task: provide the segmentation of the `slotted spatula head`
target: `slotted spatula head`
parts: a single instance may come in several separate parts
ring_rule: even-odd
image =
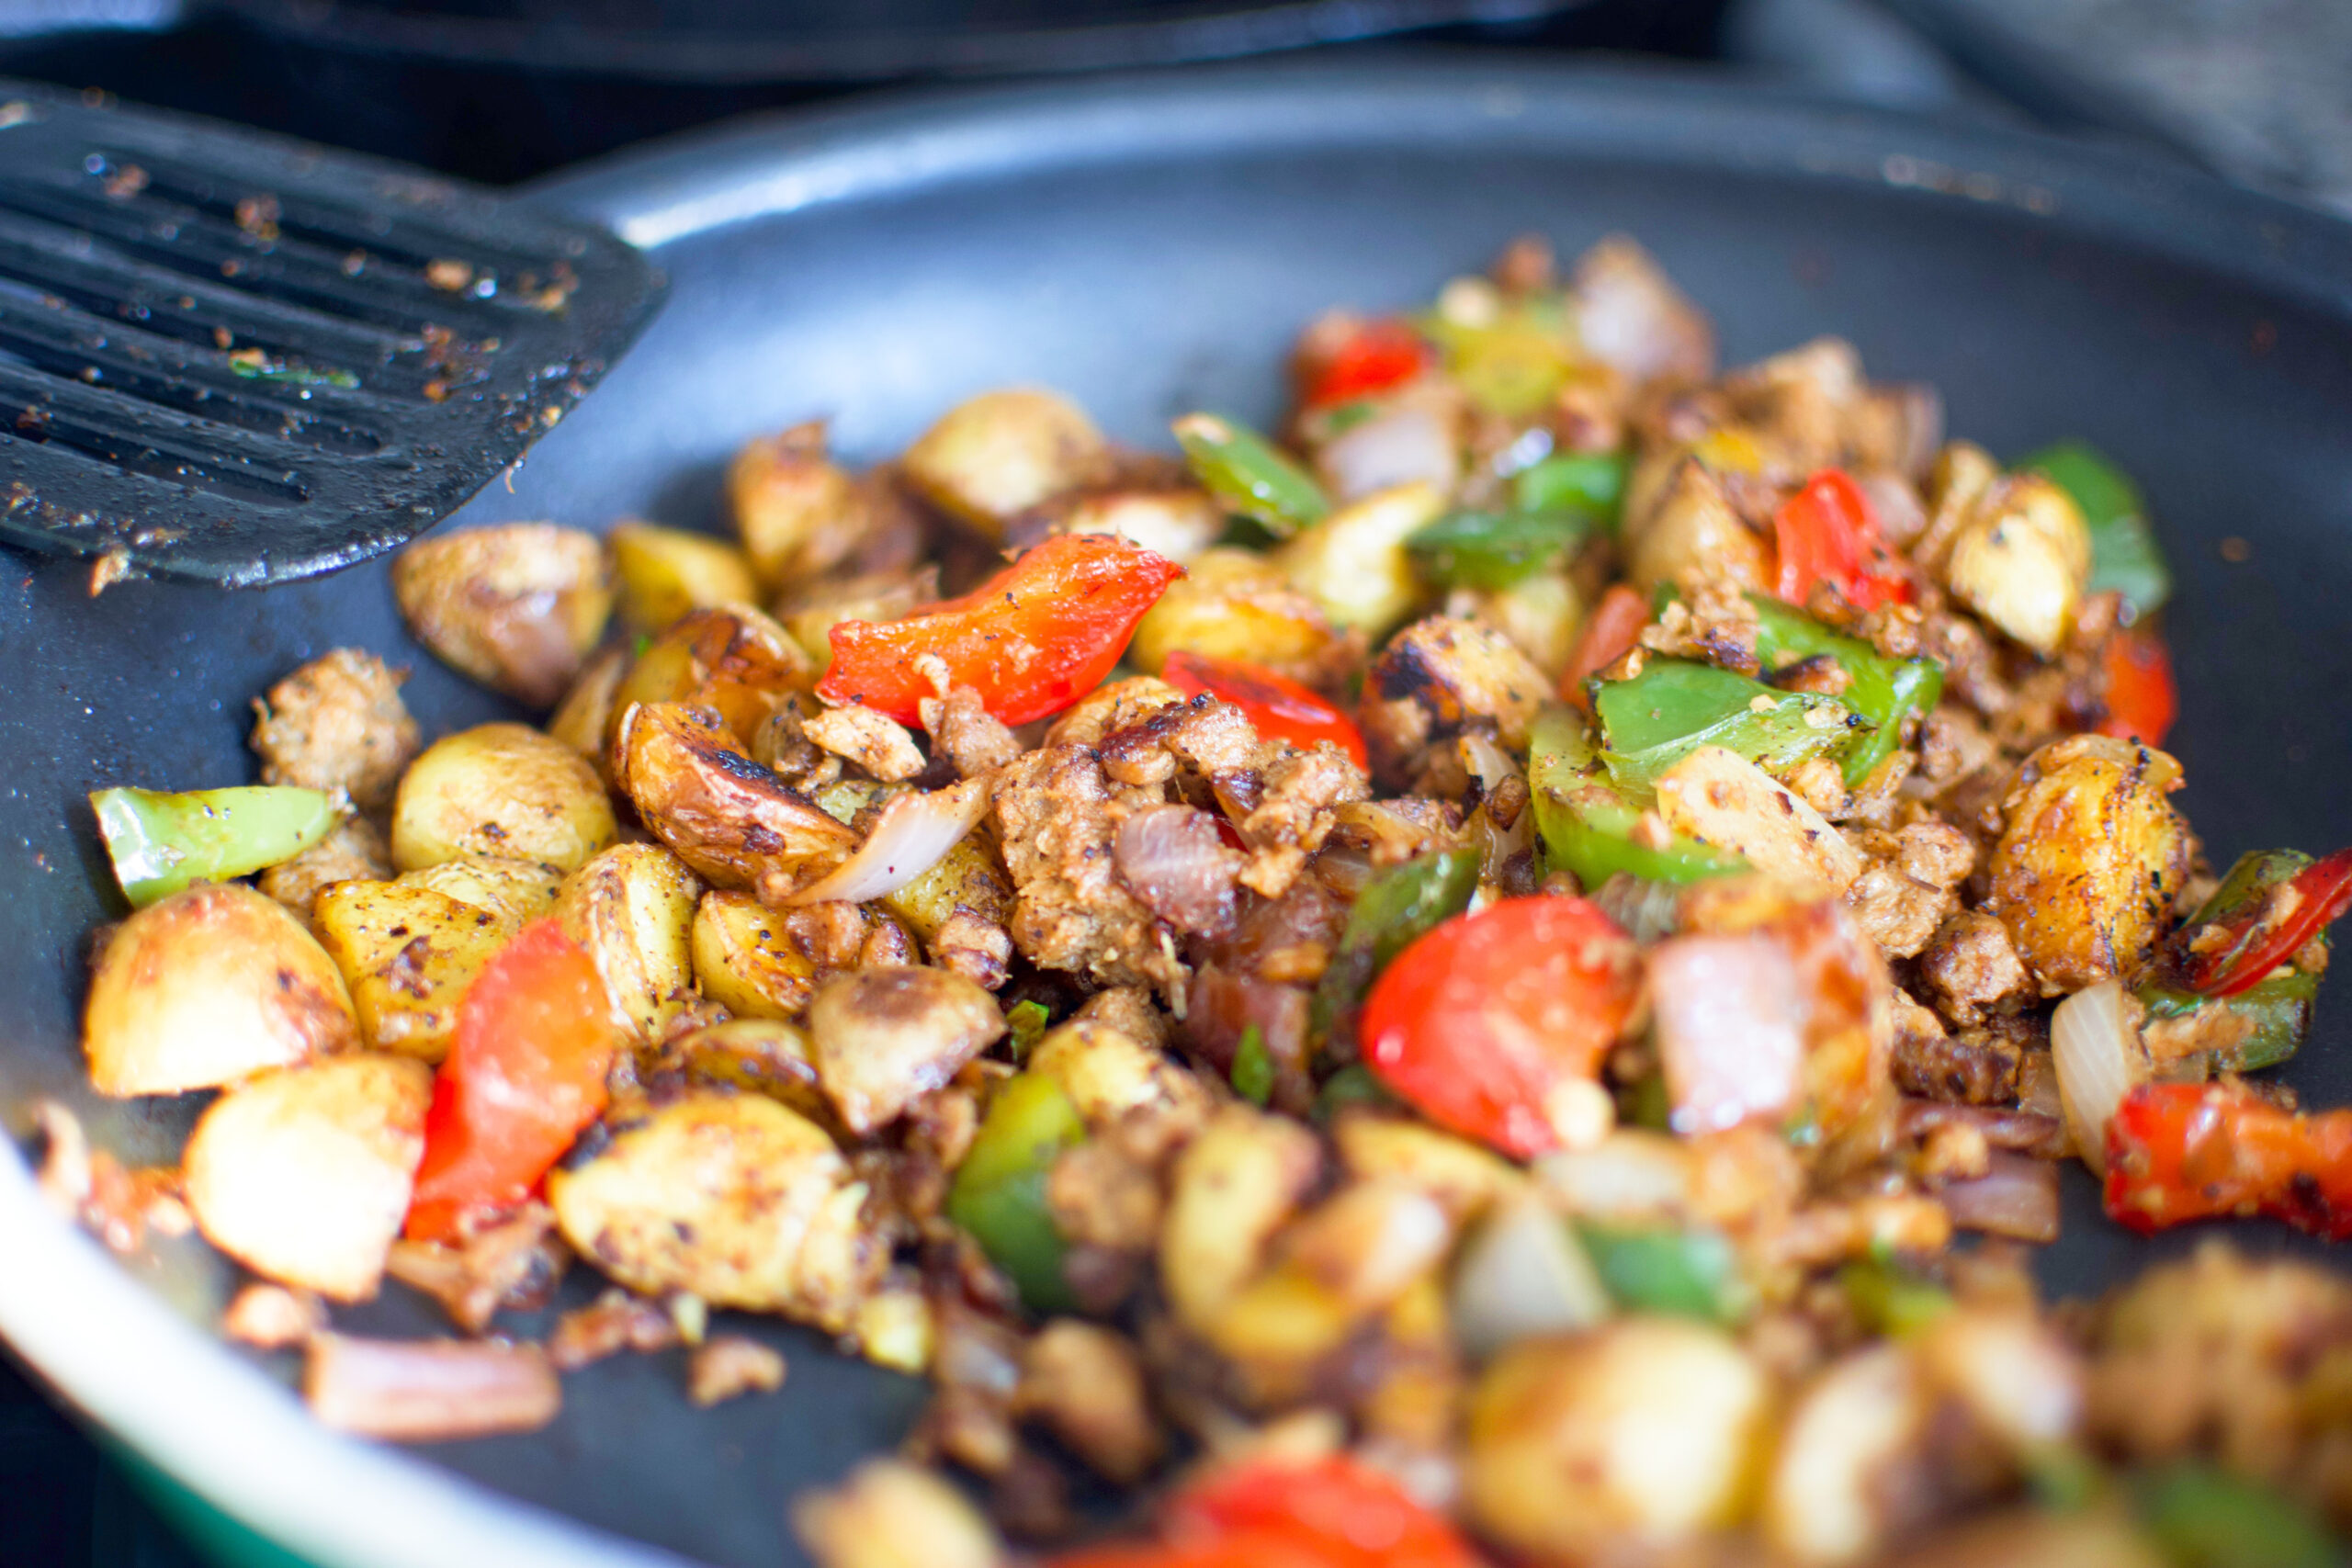
[[[0,539],[95,558],[94,585],[125,573],[245,587],[328,572],[393,547],[448,514],[554,426],[632,340],[658,306],[662,281],[635,251],[608,234],[423,172],[224,126],[0,80]]]

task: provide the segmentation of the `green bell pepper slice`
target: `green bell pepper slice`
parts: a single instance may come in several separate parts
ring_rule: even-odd
[[[1888,1260],[1868,1258],[1846,1265],[1838,1273],[1839,1283],[1860,1325],[1871,1331],[1901,1338],[1924,1327],[1955,1307],[1953,1296],[1942,1287],[1917,1276]]]
[[[1900,746],[1905,720],[1931,713],[1942,696],[1942,669],[1933,659],[1894,660],[1880,654],[1867,643],[1835,632],[1777,600],[1758,594],[1749,594],[1759,621],[1758,658],[1768,671],[1789,661],[1826,654],[1836,659],[1849,679],[1842,700],[1871,728],[1852,741],[1842,758],[1842,773],[1849,788],[1859,787]]]
[[[216,882],[247,874],[288,860],[327,837],[341,815],[333,798],[323,791],[284,786],[251,786],[173,794],[125,787],[96,792],[89,796],[119,883],[132,906],[141,908],[198,882]]]
[[[1744,1320],[1757,1305],[1756,1293],[1742,1271],[1736,1250],[1721,1234],[1708,1229],[1580,1222],[1574,1228],[1609,1296],[1622,1310],[1692,1317],[1728,1325]]]
[[[1068,1245],[1055,1224],[1045,1196],[1048,1173],[1060,1152],[1083,1141],[1086,1127],[1060,1082],[1046,1074],[1028,1072],[1012,1078],[996,1095],[953,1182],[945,1206],[948,1218],[967,1231],[1016,1286],[1025,1304],[1041,1313],[1071,1311],[1076,1303],[1061,1269]]]
[[[1447,919],[1465,909],[1476,889],[1481,857],[1476,849],[1460,849],[1418,857],[1375,876],[1358,895],[1339,942],[1321,976],[1310,1006],[1310,1028],[1316,1038],[1329,1042],[1352,1032],[1352,1020],[1375,977],[1407,945]]]
[[[1646,880],[1682,885],[1711,876],[1738,874],[1750,869],[1744,859],[1679,836],[1655,847],[1634,841],[1633,835],[1643,812],[1604,774],[1583,719],[1572,709],[1556,706],[1539,715],[1532,735],[1529,775],[1538,831],[1552,866],[1571,872],[1588,890],[1595,889],[1620,872]]]
[[[1777,775],[1814,757],[1838,750],[1855,740],[1863,722],[1843,702],[1815,694],[1780,692],[1745,676],[1690,660],[1652,658],[1632,680],[1593,682],[1594,704],[1604,743],[1600,757],[1611,776],[1626,791],[1647,796],[1659,776],[1700,746],[1713,745],[1729,749]]]
[[[2067,442],[2049,447],[2023,458],[2016,467],[2041,473],[2067,491],[2082,513],[2089,533],[2094,560],[2086,589],[2092,592],[2117,590],[2143,615],[2163,605],[2173,591],[2172,574],[2148,521],[2146,508],[2134,482],[2106,457],[2084,442]]]
[[[1279,538],[1286,538],[1322,519],[1330,510],[1329,502],[1314,478],[1294,460],[1248,427],[1217,415],[1196,412],[1175,421],[1172,428],[1195,479],[1227,510],[1257,522]]]
[[[2207,998],[2189,991],[2162,987],[2148,987],[2136,993],[2152,1021],[2188,1016],[2202,1009],[2218,1010],[2233,1021],[2229,1043],[2209,1058],[2216,1071],[2248,1072],[2276,1066],[2292,1057],[2309,1035],[2321,976],[2297,970],[2273,974],[2242,992],[2224,998]]]
[[[1511,478],[1514,508],[1529,513],[1562,513],[1581,515],[1611,534],[1619,529],[1630,460],[1623,453],[1559,454],[1529,465]]]
[[[2262,1484],[2190,1461],[2138,1477],[2130,1490],[2143,1527],[2166,1560],[2179,1568],[2321,1568],[2344,1561],[2339,1545],[2316,1517],[2302,1506]]]
[[[1595,522],[1575,512],[1511,511],[1455,511],[1419,530],[1406,544],[1424,576],[1436,587],[1500,591],[1533,575],[1572,551],[1595,531]]]

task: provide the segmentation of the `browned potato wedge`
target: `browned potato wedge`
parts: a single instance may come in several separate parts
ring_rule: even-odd
[[[348,881],[325,890],[317,900],[314,916],[322,942],[348,983],[364,1039],[375,1048],[435,1063],[446,1055],[456,1027],[458,1006],[472,979],[521,925],[552,908],[558,880],[543,867],[509,863],[451,863],[388,881]]]
[[[863,1222],[867,1192],[822,1129],[764,1096],[696,1091],[656,1110],[645,1121],[620,1132],[595,1159],[548,1177],[548,1195],[565,1239],[618,1282],[647,1294],[688,1292],[715,1306],[779,1312],[836,1334],[847,1328],[857,1304],[874,1290],[888,1259],[888,1247]]]
[[[1405,542],[1444,512],[1447,498],[1437,487],[1422,479],[1372,492],[1338,509],[1286,542],[1272,557],[1293,584],[1319,606],[1334,626],[1357,630],[1375,641],[1409,617],[1422,600],[1422,585]]]
[[[1261,1267],[1268,1244],[1315,1180],[1321,1164],[1317,1142],[1305,1125],[1236,1104],[1223,1110],[1179,1156],[1159,1243],[1159,1276],[1179,1320],[1196,1332],[1211,1333],[1227,1308]]]
[[[1555,682],[1568,664],[1584,621],[1584,609],[1575,586],[1564,572],[1538,572],[1499,592],[1460,591],[1447,599],[1446,614],[1476,617],[1503,633],[1546,677]]]
[[[779,776],[752,760],[708,710],[655,703],[628,710],[615,750],[615,780],[635,804],[646,827],[698,874],[719,887],[774,886],[779,897],[846,860],[858,842],[856,834],[786,785]]]
[[[1316,682],[1328,672],[1340,639],[1320,606],[1294,586],[1272,559],[1249,550],[1220,547],[1203,551],[1190,565],[1187,576],[1171,583],[1137,626],[1126,654],[1129,664],[1156,675],[1171,653],[1182,650],[1256,663],[1296,679]]]
[[[1391,640],[1366,677],[1358,717],[1376,772],[1396,774],[1433,742],[1442,741],[1474,724],[1490,724],[1504,748],[1524,750],[1535,715],[1551,694],[1552,683],[1503,633],[1482,622],[1431,615],[1406,628]]]
[[[1546,1561],[1581,1562],[1600,1551],[1639,1546],[1663,1552],[1728,1523],[1746,1495],[1765,1437],[1771,1392],[1760,1370],[1723,1332],[1690,1320],[1628,1317],[1585,1335],[1525,1342],[1501,1355],[1481,1380],[1471,1404],[1464,1479],[1469,1513],[1484,1533],[1512,1550]]]
[[[1156,1047],[1106,1023],[1074,1019],[1051,1030],[1034,1047],[1026,1064],[1027,1070],[1046,1075],[1060,1082],[1074,1106],[1091,1127],[1107,1127],[1133,1110],[1148,1105],[1168,1109],[1182,1105],[1206,1105],[1196,1079]]]
[[[2147,965],[2166,909],[2189,872],[2188,829],[2165,798],[2181,784],[2179,764],[2168,754],[2104,736],[2078,735],[2048,743],[2026,760],[2003,803],[2007,828],[1992,857],[1989,908],[1998,914],[2045,996],[2077,991],[2113,976],[2132,979]]]
[[[198,1122],[185,1151],[185,1190],[190,1211],[209,1241],[263,1276],[340,1301],[365,1301],[376,1293],[389,1249],[407,1210],[432,1087],[432,1072],[421,1062],[359,1052],[268,1073],[222,1094]]]
[[[119,1097],[173,1094],[226,1084],[266,1068],[289,1066],[357,1043],[352,999],[333,960],[295,917],[268,897],[242,885],[194,886],[135,912],[107,939],[96,963],[85,1011],[85,1042],[92,1085],[101,1094]]]
[[[673,1043],[691,1078],[701,1083],[767,1095],[831,1131],[836,1124],[833,1110],[819,1082],[812,1047],[806,1030],[779,1020],[740,1017],[693,1032]]]
[[[808,422],[742,446],[730,465],[726,486],[738,533],[755,572],[773,589],[831,569],[851,552],[868,523],[865,501],[850,473],[826,459],[824,423]]]
[[[945,1085],[964,1066],[1005,1032],[1005,1022],[992,997],[974,982],[943,969],[922,967],[867,968],[831,980],[818,991],[808,1009],[808,1026],[820,1082],[850,1131],[863,1136],[892,1121],[916,1100]]]
[[[1954,597],[2015,639],[2045,655],[2054,654],[2065,640],[2091,570],[2090,537],[2081,513],[2066,491],[2039,473],[2006,476],[1988,486],[1952,540],[1942,572]]]
[[[513,523],[437,534],[408,546],[393,560],[390,579],[401,612],[422,642],[458,671],[529,704],[546,707],[560,697],[602,635],[614,601],[602,544],[594,535],[545,523]]]
[[[760,589],[749,560],[741,550],[709,536],[631,520],[616,525],[607,536],[623,623],[637,630],[650,632],[664,628],[692,609],[754,600]]]
[[[504,924],[513,929],[553,911],[564,875],[548,865],[534,862],[486,858],[447,862],[407,874],[398,879],[404,884],[439,892],[466,904],[492,912]]]
[[[1066,535],[1115,534],[1181,564],[1189,564],[1212,546],[1226,527],[1224,509],[1204,491],[1193,486],[1169,489],[1126,487],[1099,491],[1071,498],[1067,504],[1053,509],[1052,532]]]
[[[1676,468],[1644,526],[1628,542],[1628,576],[1644,592],[1665,581],[1692,589],[1702,583],[1721,582],[1760,592],[1771,590],[1770,555],[1763,541],[1746,525],[1725,498],[1720,483],[1702,461],[1690,457]]]
[[[792,943],[779,919],[750,894],[723,890],[706,893],[695,909],[690,934],[691,960],[695,981],[705,997],[722,1005],[739,1018],[786,1021],[799,1016],[815,992],[816,964]]]
[[[693,982],[688,936],[701,885],[692,872],[670,852],[652,844],[617,844],[599,853],[564,881],[555,904],[565,932],[594,960],[621,1025],[645,1042],[659,1039],[663,1023],[679,1007],[679,994]]]
[[[992,924],[1002,925],[1011,919],[1014,903],[1011,880],[990,839],[977,831],[959,840],[929,872],[878,901],[926,943],[933,941],[960,908]]]
[[[909,571],[891,571],[812,581],[781,598],[775,605],[776,617],[820,670],[831,666],[831,628],[845,621],[888,622],[904,617],[938,598],[936,566],[927,566]]]
[[[1109,457],[1106,443],[1090,419],[1073,404],[1049,390],[1015,388],[985,392],[952,409],[903,454],[900,469],[909,484],[927,501],[992,539],[1000,539],[1010,519],[1054,496],[1102,477]]]
[[[615,724],[616,694],[632,663],[628,651],[616,646],[604,649],[591,658],[548,721],[545,732],[587,757],[602,773],[606,761],[608,739]]]
[[[748,745],[761,725],[794,693],[805,691],[817,681],[817,667],[794,638],[771,618],[746,604],[733,604],[692,612],[655,637],[632,664],[615,694],[608,739],[617,737],[619,719],[634,704],[683,703],[717,710],[737,739]]]
[[[462,858],[514,859],[541,863],[569,873],[615,840],[618,829],[604,784],[587,761],[569,746],[526,726],[502,723],[481,726],[443,739],[426,750],[404,776],[395,802],[390,838],[393,863],[405,872]]]

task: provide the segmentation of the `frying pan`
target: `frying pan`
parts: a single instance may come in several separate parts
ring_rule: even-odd
[[[2111,450],[2146,485],[2182,585],[2169,621],[2183,675],[2184,805],[2217,862],[2274,843],[2324,848],[2352,838],[2352,641],[2339,635],[2352,565],[2352,228],[2185,173],[2017,133],[1818,105],[1686,77],[1463,59],[1364,71],[1288,64],[923,98],[723,130],[550,183],[542,194],[651,249],[674,280],[667,312],[582,407],[459,519],[711,521],[721,465],[744,437],[823,412],[853,457],[891,453],[958,397],[1011,380],[1069,389],[1119,437],[1162,444],[1168,417],[1200,405],[1270,418],[1290,333],[1327,304],[1405,305],[1531,228],[1571,253],[1611,230],[1637,233],[1716,319],[1731,362],[1832,332],[1855,340],[1875,375],[1939,384],[1955,428],[2007,455],[2071,434]],[[923,1399],[919,1384],[831,1356],[814,1337],[759,1323],[792,1363],[782,1394],[691,1412],[670,1358],[621,1357],[568,1380],[564,1415],[547,1434],[396,1454],[323,1435],[279,1388],[290,1367],[220,1348],[202,1327],[230,1281],[193,1247],[125,1269],[47,1216],[12,1150],[0,1162],[0,1331],[78,1407],[199,1495],[333,1568],[416,1568],[798,1562],[782,1521],[786,1498],[899,1438]],[[379,568],[248,597],[132,583],[89,600],[74,569],[0,553],[0,1101],[19,1129],[30,1096],[61,1095],[128,1158],[168,1158],[194,1106],[96,1103],[83,1090],[74,1029],[88,929],[117,915],[82,795],[96,784],[195,785],[247,778],[247,701],[288,667],[344,642],[413,665],[409,700],[432,729],[504,714],[404,637]],[[2053,1286],[2093,1290],[2155,1254],[2098,1219],[2087,1179],[2069,1170],[2065,1238],[2043,1261]],[[2293,1078],[2314,1101],[2352,1100],[2352,1001],[2332,989]],[[431,1314],[401,1292],[345,1320],[364,1331],[432,1331]],[[2250,1246],[2301,1245],[2250,1227]]]

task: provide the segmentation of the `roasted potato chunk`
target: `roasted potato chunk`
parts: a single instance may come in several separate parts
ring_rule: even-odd
[[[1074,1019],[1048,1032],[1031,1051],[1026,1069],[1056,1078],[1091,1127],[1106,1127],[1131,1111],[1148,1105],[1170,1111],[1183,1105],[1206,1110],[1207,1100],[1192,1075],[1156,1047],[1108,1024]]]
[[[390,839],[393,864],[405,873],[456,859],[474,857],[537,862],[569,873],[616,838],[618,829],[603,784],[588,761],[570,747],[524,725],[491,723],[445,738],[421,755],[401,781],[394,807]]]
[[[619,611],[625,625],[640,631],[660,631],[693,609],[755,600],[759,587],[746,555],[717,537],[630,520],[615,525],[607,536],[617,588]]]
[[[1563,572],[1537,572],[1507,588],[1493,592],[1463,591],[1448,597],[1446,614],[1474,617],[1501,632],[1554,684],[1567,666],[1586,616],[1575,585]]]
[[[779,918],[747,893],[722,890],[706,893],[695,909],[690,938],[693,971],[702,993],[740,1018],[789,1020],[798,1017],[814,994],[818,965],[792,942]]]
[[[1954,597],[2018,641],[2044,655],[2054,654],[2064,642],[2091,570],[2089,531],[2072,498],[2052,481],[2038,474],[2019,474],[1997,479],[1980,496],[1951,542],[1943,575]]]
[[[892,1121],[919,1098],[944,1086],[963,1066],[1005,1032],[1005,1022],[992,997],[974,982],[942,969],[921,967],[866,968],[830,980],[819,990],[808,1008],[808,1025],[820,1079],[845,1126],[862,1137]]]
[[[234,884],[192,887],[136,911],[107,938],[97,958],[85,1009],[85,1046],[93,1087],[101,1094],[119,1097],[173,1094],[226,1084],[266,1068],[289,1066],[356,1044],[357,1032],[350,996],[333,960],[298,919],[277,902],[247,886]]]
[[[1502,633],[1480,622],[1431,615],[1398,632],[1374,664],[1365,682],[1359,719],[1376,773],[1398,777],[1433,743],[1448,739],[1475,724],[1489,724],[1506,749],[1524,750],[1535,715],[1551,694],[1552,684]]]
[[[1005,1560],[993,1530],[964,1495],[933,1472],[900,1460],[885,1458],[867,1461],[838,1487],[808,1495],[793,1506],[793,1529],[821,1568],[997,1568]]]
[[[288,674],[254,705],[256,717],[250,742],[261,762],[261,781],[266,784],[345,791],[359,810],[375,813],[389,804],[401,772],[421,747],[420,730],[398,694],[407,672],[390,669],[370,653],[345,648],[334,649]]]
[[[718,712],[737,740],[748,745],[763,722],[794,694],[807,690],[817,679],[817,668],[796,640],[771,618],[745,604],[730,604],[693,611],[653,637],[633,662],[614,694],[607,740],[617,737],[620,718],[639,704],[678,703],[707,707]]]
[[[656,1039],[693,977],[688,939],[702,884],[681,861],[656,844],[618,844],[601,852],[564,881],[555,906],[566,933],[591,955],[613,1001],[616,1021],[645,1042]]]
[[[1340,642],[1319,605],[1291,585],[1280,568],[1265,557],[1245,549],[1216,547],[1197,555],[1185,577],[1171,583],[1136,627],[1126,660],[1136,668],[1156,675],[1171,653],[1181,650],[1255,663],[1311,683],[1326,677]]]
[[[857,483],[848,472],[827,459],[824,423],[813,420],[742,446],[731,463],[727,475],[727,491],[740,538],[755,572],[772,590],[829,570],[851,552],[868,521]]]
[[[1769,552],[1763,541],[1744,524],[1724,495],[1721,484],[1702,460],[1691,457],[1672,470],[1663,493],[1637,532],[1630,530],[1628,572],[1634,585],[1645,592],[1665,582],[1690,591],[1708,583],[1725,583],[1743,590],[1769,592],[1773,586]]]
[[[1319,606],[1333,625],[1377,640],[1409,616],[1422,598],[1421,583],[1405,542],[1444,512],[1444,492],[1424,480],[1374,491],[1340,508],[1286,542],[1272,558],[1295,587]]]
[[[1693,1321],[1627,1317],[1585,1335],[1526,1342],[1504,1353],[1483,1376],[1470,1404],[1464,1482],[1468,1511],[1484,1531],[1504,1545],[1544,1561],[1578,1562],[1636,1543],[1661,1551],[1725,1524],[1741,1501],[1766,1434],[1770,1391],[1763,1374],[1726,1335]]]
[[[608,739],[615,726],[616,693],[632,662],[627,649],[611,646],[592,656],[547,722],[546,733],[586,756],[601,773],[606,765]]]
[[[557,882],[543,867],[481,862],[447,863],[389,881],[347,881],[322,892],[314,911],[321,940],[347,982],[364,1038],[375,1048],[436,1063],[447,1054],[455,1032],[459,1003],[472,979],[522,924],[552,908]]]
[[[209,1107],[187,1141],[184,1184],[190,1211],[209,1241],[264,1276],[340,1301],[365,1301],[376,1293],[389,1250],[408,1207],[413,1175],[423,1151],[424,1114],[431,1096],[432,1075],[424,1063],[360,1052],[266,1073],[225,1093]]]
[[[535,706],[551,705],[563,694],[604,630],[614,602],[602,543],[594,535],[545,523],[513,523],[434,535],[406,547],[393,560],[390,576],[398,604],[414,633],[435,654],[465,674]]]
[[[959,840],[929,872],[878,901],[926,944],[935,940],[960,908],[990,924],[1002,925],[1012,917],[1013,899],[1011,879],[989,838],[975,832]]]
[[[1015,516],[1056,496],[1104,476],[1110,455],[1102,436],[1084,412],[1057,394],[1041,389],[1015,388],[985,392],[953,408],[903,454],[900,468],[909,485],[925,500],[993,540],[1002,539],[1007,524]]]
[[[1842,895],[1862,873],[1862,858],[1816,810],[1746,758],[1723,747],[1702,745],[1657,779],[1657,810],[1668,828],[1687,837],[1741,856],[1798,895]]]
[[[548,1194],[563,1235],[578,1252],[621,1283],[644,1293],[687,1291],[715,1306],[779,1312],[835,1334],[847,1330],[857,1304],[873,1292],[888,1261],[888,1249],[863,1220],[867,1193],[820,1127],[764,1096],[695,1091],[653,1111],[644,1122],[620,1131],[597,1157],[548,1178]]]
[[[778,898],[835,867],[855,849],[858,836],[744,753],[713,712],[670,703],[632,707],[625,716],[613,762],[616,781],[634,803],[646,827],[694,870],[718,887],[754,888]]]
[[[1224,511],[1204,491],[1190,486],[1176,488],[1120,487],[1100,490],[1069,498],[1066,505],[1052,507],[1051,532],[1069,535],[1115,534],[1181,564],[1189,564],[1215,543],[1226,525]]]
[[[1269,1242],[1315,1180],[1321,1163],[1314,1134],[1297,1122],[1236,1105],[1221,1111],[1179,1156],[1159,1241],[1159,1276],[1179,1320],[1198,1333],[1212,1333],[1226,1310],[1260,1269]]]
[[[782,1020],[737,1018],[693,1032],[673,1043],[690,1077],[697,1082],[767,1095],[831,1132],[836,1125],[833,1110],[819,1082],[812,1047],[806,1031]]]
[[[2002,804],[2007,826],[1992,857],[1989,901],[2046,996],[2073,992],[2111,977],[2134,978],[2146,965],[2163,929],[2165,911],[2188,874],[2188,829],[2165,798],[2181,783],[2178,763],[2165,753],[2100,735],[2077,735],[2050,742],[2026,759]]]
[[[811,581],[780,598],[775,605],[776,618],[821,671],[831,666],[831,628],[849,620],[882,623],[902,618],[938,598],[937,568],[927,566],[911,571],[889,571]]]

